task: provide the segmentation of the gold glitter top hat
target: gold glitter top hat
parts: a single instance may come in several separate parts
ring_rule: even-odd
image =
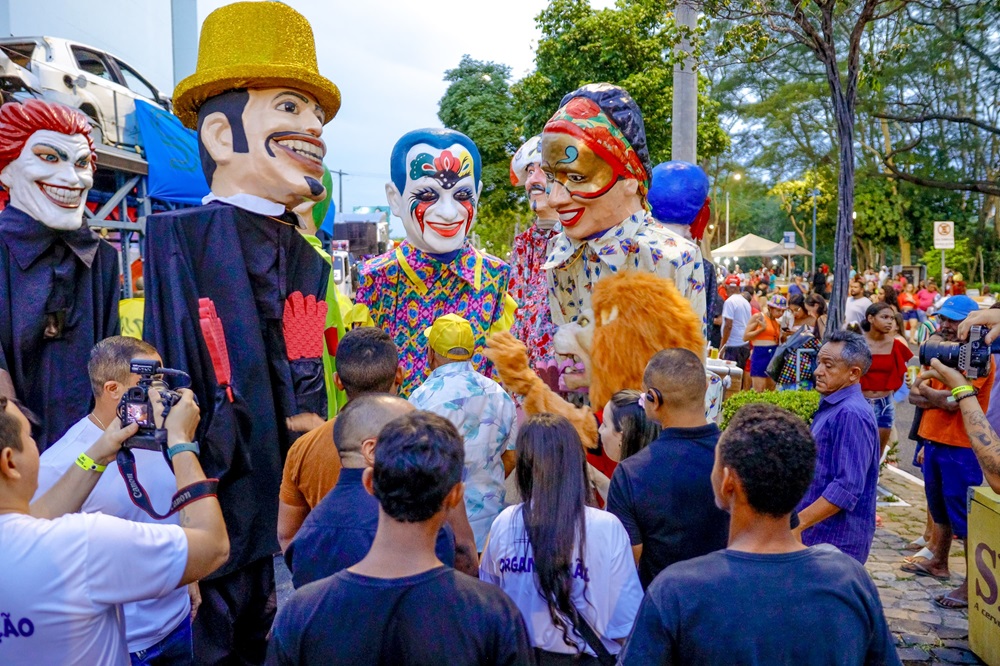
[[[230,90],[270,88],[286,86],[312,94],[324,112],[327,123],[335,116],[341,105],[340,91],[335,84],[319,74],[313,32],[306,18],[286,4],[269,1],[250,1],[231,4],[215,10],[206,18],[201,31],[196,72],[179,83],[174,92],[174,111],[185,126],[196,130],[198,109],[209,98]]]

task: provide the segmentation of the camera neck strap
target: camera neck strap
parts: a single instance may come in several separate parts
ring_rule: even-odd
[[[156,520],[163,520],[184,508],[188,504],[209,496],[216,496],[219,483],[218,479],[205,479],[189,485],[179,490],[172,497],[168,511],[164,514],[160,514],[154,509],[147,493],[139,481],[134,455],[131,449],[121,448],[118,453],[116,458],[119,470],[133,503],[140,509]]]

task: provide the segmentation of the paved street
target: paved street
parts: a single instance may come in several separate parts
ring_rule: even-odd
[[[951,580],[947,585],[928,577],[920,577],[902,572],[899,567],[903,557],[913,553],[905,547],[923,532],[926,506],[922,487],[888,470],[883,473],[880,485],[910,506],[880,506],[879,512],[883,519],[883,527],[877,530],[872,551],[866,566],[878,588],[888,621],[904,664],[975,664],[982,663],[968,650],[968,621],[966,610],[942,610],[933,603],[933,598],[954,588],[966,571],[965,553],[957,542],[953,547],[950,559]]]

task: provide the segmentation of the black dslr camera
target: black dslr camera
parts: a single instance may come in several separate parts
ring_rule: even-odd
[[[155,383],[160,383],[159,387],[160,401],[164,408],[165,413],[180,401],[181,395],[172,389],[187,388],[190,384],[190,377],[182,371],[162,367],[158,361],[146,359],[133,359],[130,363],[131,372],[140,376],[138,385],[127,390],[118,405],[117,412],[123,428],[132,423],[138,423],[139,431],[123,443],[122,448],[144,449],[158,451],[166,448],[166,431],[156,427],[149,389]],[[172,383],[168,378],[176,378]]]
[[[969,379],[976,379],[983,375],[988,374],[991,354],[1000,352],[1000,339],[994,341],[991,345],[987,345],[984,339],[989,330],[987,326],[972,326],[966,343],[929,341],[921,345],[919,352],[919,360],[922,365],[929,365],[931,360],[936,358],[946,366],[958,369]]]

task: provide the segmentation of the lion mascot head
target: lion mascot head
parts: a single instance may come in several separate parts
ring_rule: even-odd
[[[596,446],[596,425],[591,411],[600,411],[614,392],[627,388],[641,389],[643,373],[648,361],[658,351],[668,348],[686,348],[704,359],[706,344],[702,332],[702,322],[672,281],[645,272],[630,271],[603,278],[594,288],[592,299],[593,309],[573,323],[560,327],[555,342],[556,352],[580,357],[585,369],[584,376],[566,384],[589,385],[590,408],[582,411],[559,398],[529,369],[524,345],[507,333],[495,334],[490,338],[486,354],[494,362],[502,380],[510,390],[524,397],[524,408],[527,413],[552,412],[561,414],[573,420],[586,446]]]

